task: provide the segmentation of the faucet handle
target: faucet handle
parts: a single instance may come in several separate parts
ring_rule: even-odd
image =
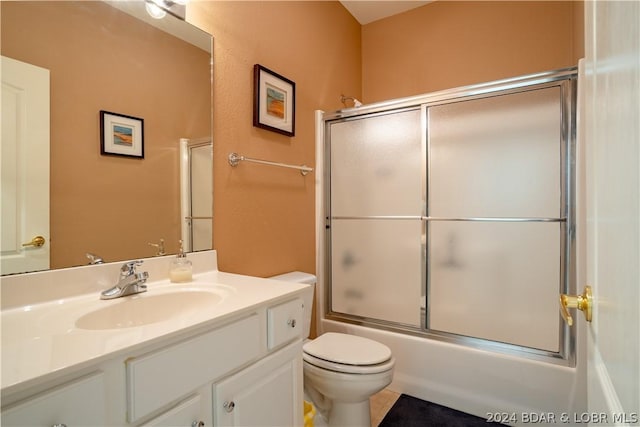
[[[104,260],[99,256],[95,254],[91,253],[86,253],[85,255],[89,260],[89,264],[92,265],[96,264],[100,264],[104,263]]]
[[[162,237],[159,242],[160,243],[154,243],[148,242],[148,245],[156,248],[157,250],[155,256],[162,256],[166,255],[164,244],[164,240]]]
[[[122,276],[126,276],[131,275],[136,273],[136,267],[143,264],[143,260],[135,260],[126,263],[122,265],[121,270],[121,274]]]

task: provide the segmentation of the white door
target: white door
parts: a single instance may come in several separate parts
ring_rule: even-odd
[[[0,216],[1,229],[0,256],[0,270],[1,274],[49,269],[49,239],[49,105],[49,70],[11,59],[3,56],[1,65],[2,85],[1,95],[2,101],[2,128],[0,141],[1,179],[1,190],[2,204]],[[37,237],[41,237],[32,245],[28,244]]]
[[[585,6],[585,130],[587,193],[587,282],[593,287],[594,295],[593,321],[588,327],[589,351],[588,380],[588,405],[592,423],[602,425],[638,425],[640,412],[640,271],[640,1],[586,1]]]

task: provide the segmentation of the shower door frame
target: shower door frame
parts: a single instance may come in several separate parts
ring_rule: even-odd
[[[340,110],[323,114],[324,143],[323,152],[324,156],[323,199],[324,236],[319,236],[324,242],[324,265],[323,274],[325,279],[324,294],[324,315],[326,319],[402,333],[495,352],[571,367],[576,366],[576,329],[566,326],[558,311],[559,348],[556,352],[429,329],[427,320],[429,301],[429,237],[428,232],[430,221],[443,219],[429,217],[428,189],[429,173],[429,154],[427,124],[427,109],[434,106],[552,87],[561,87],[561,139],[560,143],[561,177],[561,210],[559,219],[541,219],[546,222],[551,220],[562,223],[561,235],[560,288],[559,293],[572,294],[576,293],[576,174],[576,127],[577,67],[563,69],[437,92],[429,94]],[[421,327],[415,327],[382,320],[332,311],[332,267],[331,238],[332,226],[331,205],[331,152],[330,129],[332,123],[347,121],[411,110],[421,109],[420,127],[423,151],[423,186],[426,209],[422,218],[422,275],[421,292],[426,298],[425,308],[421,309]],[[469,219],[486,221],[488,219]]]

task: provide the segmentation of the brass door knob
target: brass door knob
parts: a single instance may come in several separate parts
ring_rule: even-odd
[[[569,326],[573,326],[573,319],[568,309],[573,308],[583,311],[585,318],[590,323],[592,319],[592,292],[590,286],[585,286],[585,288],[582,295],[572,295],[560,294],[560,311],[563,318]]]
[[[22,244],[23,247],[31,246],[36,247],[40,247],[44,245],[46,241],[44,237],[42,236],[35,236],[30,242]]]

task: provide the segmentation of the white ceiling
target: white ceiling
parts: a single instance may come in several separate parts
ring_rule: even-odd
[[[410,0],[406,1],[398,0],[375,0],[371,1],[365,0],[339,0],[343,5],[358,21],[362,25],[384,18],[407,11],[408,10],[419,7],[431,2],[432,0]]]

